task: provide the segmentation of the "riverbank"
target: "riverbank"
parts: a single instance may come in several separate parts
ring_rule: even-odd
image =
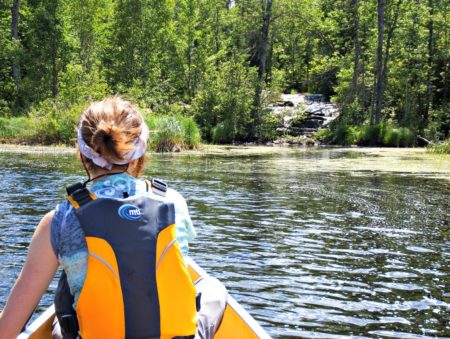
[[[339,147],[301,147],[244,145],[240,146],[220,145],[203,145],[197,149],[173,153],[159,153],[160,156],[167,157],[212,156],[240,156],[244,157],[259,156],[283,155],[288,157],[291,153],[297,155],[295,159],[286,161],[298,162],[298,155],[302,155],[304,160],[300,169],[306,172],[322,172],[337,171],[359,173],[379,173],[383,172],[413,174],[444,178],[450,181],[450,154],[433,154],[428,152],[423,148],[376,148],[354,147],[343,148]],[[75,154],[75,148],[66,146],[33,146],[2,144],[0,148],[0,153],[47,154]],[[158,154],[154,152],[148,152],[150,159]],[[289,167],[284,170],[289,171]]]

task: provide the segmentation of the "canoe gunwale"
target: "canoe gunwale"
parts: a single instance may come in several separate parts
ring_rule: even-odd
[[[246,332],[251,334],[245,337],[250,339],[257,338],[268,339],[272,338],[268,334],[245,309],[230,295],[228,295],[227,306],[225,317],[229,314],[233,314],[234,319],[239,319],[247,329]],[[32,339],[51,338],[51,327],[55,314],[55,309],[54,305],[51,305],[20,334],[16,339]],[[192,258],[188,257],[186,261],[190,269],[200,276],[206,276],[209,274],[201,268]],[[221,328],[220,326],[217,333],[219,338],[224,336],[220,334]]]
[[[49,322],[50,322],[50,327],[55,315],[55,308],[53,304],[45,310],[42,314],[29,325],[26,328],[16,339],[24,339],[31,338],[32,335],[36,334],[36,332],[44,326]]]
[[[227,306],[231,308],[241,320],[249,326],[254,333],[257,338],[267,339],[271,338],[267,333],[245,309],[230,295],[228,295]],[[186,262],[189,266],[201,276],[206,276],[209,274],[201,268],[192,258],[188,257]],[[219,331],[220,333],[220,326]]]

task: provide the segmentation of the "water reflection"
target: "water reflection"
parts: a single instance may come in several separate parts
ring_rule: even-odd
[[[361,156],[336,150],[314,151],[295,154],[229,157],[221,156],[154,156],[150,158],[147,174],[162,177],[186,197],[199,236],[191,247],[191,254],[204,268],[223,281],[231,292],[274,337],[315,337],[332,338],[340,335],[402,337],[446,336],[450,334],[449,316],[450,308],[448,263],[450,259],[448,185],[441,180],[428,178],[426,174],[412,175],[360,171],[314,170],[315,163],[327,159],[353,159]],[[27,243],[40,216],[64,196],[64,186],[80,179],[83,173],[79,165],[68,155],[45,156],[0,154],[2,185],[0,189],[0,257],[1,263],[0,308],[4,303],[6,296],[24,260]],[[50,292],[42,301],[41,308],[50,303],[52,297]]]

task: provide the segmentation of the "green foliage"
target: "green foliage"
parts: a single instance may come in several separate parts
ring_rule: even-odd
[[[150,136],[150,145],[153,150],[160,152],[168,152],[182,149],[184,146],[183,136],[182,125],[180,120],[173,116],[164,116],[160,117],[155,117],[153,121],[149,124],[152,128]]]
[[[383,140],[383,135],[385,130],[385,126],[381,124],[378,124],[374,125],[365,125],[362,127],[360,144],[364,146],[376,146],[382,144]]]
[[[228,9],[223,0],[198,1],[194,0],[148,1],[138,0],[20,1],[18,39],[11,39],[11,2],[0,3],[0,73],[0,117],[29,116],[39,129],[34,138],[24,138],[30,142],[70,142],[75,113],[85,102],[118,93],[125,95],[139,105],[159,115],[194,116],[204,140],[224,143],[251,140],[263,141],[275,138],[278,122],[263,110],[280,92],[303,93],[321,93],[338,104],[342,113],[340,123],[327,138],[342,144],[381,145],[413,145],[415,132],[432,141],[447,139],[450,127],[449,90],[448,6],[444,0],[420,2],[410,0],[386,2],[383,58],[386,66],[381,120],[393,127],[373,126],[377,52],[377,1],[317,0],[273,0],[272,13],[263,12],[267,1],[234,1]],[[257,75],[262,53],[263,19],[267,14],[271,14],[268,36],[263,84],[257,86]],[[254,94],[262,88],[261,107],[252,107],[260,98]],[[20,70],[19,78],[15,80],[12,68],[13,64]],[[192,144],[199,139],[192,128]]]
[[[383,137],[383,144],[387,146],[403,147],[407,147],[411,146],[415,144],[415,136],[411,130],[407,128],[394,128],[390,127],[385,130]]]
[[[197,147],[200,143],[201,141],[200,130],[194,119],[191,117],[186,117],[182,119],[182,126],[184,143],[185,143],[187,147],[191,149]]]
[[[228,131],[224,124],[225,123],[219,123],[213,128],[212,133],[212,141],[215,143],[225,143],[230,142],[230,131]]]
[[[88,73],[84,72],[82,64],[68,64],[65,72],[60,79],[60,91],[58,95],[58,100],[68,104],[75,104],[81,101],[85,101],[100,100],[109,95],[108,87],[106,81],[101,76],[97,70],[93,70]]]
[[[315,133],[314,133],[313,137],[320,142],[327,143],[332,143],[333,133],[329,128],[322,128],[324,129],[320,129]]]
[[[30,141],[42,144],[48,144],[61,143],[74,145],[76,137],[76,127],[82,112],[85,110],[88,104],[87,102],[75,104],[67,104],[47,99],[40,104],[32,108],[29,116],[35,126],[33,135]]]
[[[426,138],[432,141],[437,142],[440,140],[448,139],[449,135],[450,118],[450,105],[447,104],[439,109],[433,109],[430,113],[430,122],[423,132]]]
[[[200,134],[199,129],[192,117],[186,117],[170,115],[158,116],[152,115],[145,118],[150,130],[150,136],[149,145],[152,150],[159,152],[168,152],[179,151],[183,149],[189,148],[191,149],[199,146],[200,142]]]
[[[261,123],[257,130],[257,139],[263,142],[276,140],[278,135],[277,134],[277,130],[281,125],[280,117],[274,114],[268,110],[264,110],[261,119]]]
[[[4,142],[11,142],[24,143],[30,138],[30,134],[32,130],[32,124],[31,120],[26,117],[13,117],[9,118],[0,118],[0,140]]]
[[[333,130],[324,130],[319,133],[315,133],[317,138],[322,141],[340,145],[380,146],[403,147],[411,147],[415,145],[416,141],[416,135],[411,129],[404,127],[395,127],[391,125],[381,123],[383,124],[357,126],[341,124],[337,125]]]
[[[440,143],[431,144],[427,147],[427,151],[432,153],[443,154],[450,154],[450,139],[446,139],[446,140]]]
[[[240,57],[236,55],[228,62],[223,63],[221,68],[216,69],[213,65],[205,76],[205,80],[193,103],[193,109],[196,115],[196,119],[199,123],[203,131],[203,138],[208,141],[227,143],[239,140],[245,140],[248,136],[248,127],[251,122],[251,112],[253,100],[255,73],[245,67],[245,61]]]
[[[38,143],[39,144],[75,144],[75,137],[76,125],[82,112],[86,108],[86,104],[65,105],[48,99],[33,107],[28,117],[20,117],[2,118],[2,122],[0,122],[0,138],[8,142],[18,142],[30,144]]]

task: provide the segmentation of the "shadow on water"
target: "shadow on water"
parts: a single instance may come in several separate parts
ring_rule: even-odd
[[[186,197],[198,236],[191,246],[191,254],[205,269],[225,283],[231,294],[275,337],[317,337],[330,338],[342,335],[377,337],[449,336],[450,284],[448,265],[450,257],[448,183],[419,174],[337,171],[332,170],[316,172],[309,164],[321,159],[359,158],[361,153],[344,153],[334,149],[306,153],[257,156],[151,156],[146,174],[163,178]],[[84,177],[82,169],[71,156],[0,155],[1,174],[0,203],[0,254],[2,281],[0,287],[0,308],[4,305],[8,292],[25,259],[26,248],[36,224],[42,215],[64,197],[64,186]],[[40,305],[41,309],[50,304],[57,283],[53,282]]]

